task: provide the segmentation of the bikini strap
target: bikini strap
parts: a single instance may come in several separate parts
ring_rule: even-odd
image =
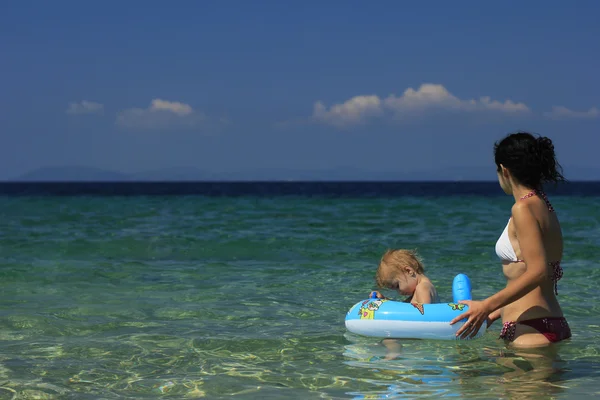
[[[534,188],[533,190],[524,195],[525,196],[520,197],[520,200],[523,200],[533,196],[536,194],[536,190]]]
[[[542,198],[546,204],[550,212],[554,212],[555,211],[553,207],[549,201],[546,195],[543,191],[539,191],[539,193]]]
[[[547,263],[553,268],[552,278],[551,276],[551,278],[554,283],[554,289],[556,296],[558,293],[557,284],[559,279],[560,280],[563,276],[563,270],[560,264],[560,261],[555,261]]]
[[[555,211],[553,207],[549,201],[545,193],[541,190],[538,190],[534,189],[528,193],[520,198],[520,200],[523,200],[533,196],[537,194],[538,195],[543,199],[547,206],[550,212],[554,212]]]

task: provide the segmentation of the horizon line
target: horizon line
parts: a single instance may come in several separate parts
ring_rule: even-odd
[[[121,180],[0,180],[0,184],[119,184],[123,183],[130,184],[178,184],[201,183],[494,183],[498,184],[498,180],[493,179],[486,180],[482,179],[428,179],[423,179],[350,179],[211,179],[189,180],[129,180],[125,179]],[[563,185],[571,183],[600,183],[600,179],[568,179],[564,182],[557,183]],[[554,184],[550,183],[545,186],[554,186]]]

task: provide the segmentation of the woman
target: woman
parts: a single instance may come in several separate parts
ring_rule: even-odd
[[[570,338],[571,332],[557,299],[557,283],[563,272],[560,263],[563,251],[563,242],[560,224],[552,206],[542,190],[542,184],[546,182],[557,182],[566,180],[558,170],[562,169],[555,158],[554,147],[550,139],[543,137],[537,137],[525,132],[518,132],[507,136],[494,146],[495,160],[499,182],[505,193],[514,197],[515,203],[512,207],[512,214],[496,245],[496,253],[502,261],[503,272],[507,280],[506,288],[482,301],[460,301],[469,307],[468,311],[453,319],[450,325],[468,317],[466,323],[455,333],[462,338],[473,337],[487,319],[487,327],[502,316],[503,325],[500,337],[516,347],[538,347]]]

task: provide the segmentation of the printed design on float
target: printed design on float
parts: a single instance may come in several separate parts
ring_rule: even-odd
[[[448,304],[452,309],[453,311],[456,310],[462,311],[464,309],[465,305],[466,304],[458,303],[448,303]]]
[[[422,303],[409,303],[412,305],[416,308],[418,309],[422,316],[423,314],[424,316],[424,308]]]
[[[362,303],[360,309],[359,307],[358,313],[361,319],[374,319],[374,314],[379,308],[383,302],[387,301],[387,299],[376,299],[374,300],[366,300]]]

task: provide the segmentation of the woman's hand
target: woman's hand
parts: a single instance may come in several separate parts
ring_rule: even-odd
[[[477,334],[483,323],[487,321],[490,314],[490,311],[486,302],[482,301],[463,300],[458,302],[467,305],[469,309],[464,313],[454,318],[449,324],[452,325],[467,317],[467,320],[461,328],[456,332],[456,336],[460,336],[461,340],[468,337],[472,338]]]

